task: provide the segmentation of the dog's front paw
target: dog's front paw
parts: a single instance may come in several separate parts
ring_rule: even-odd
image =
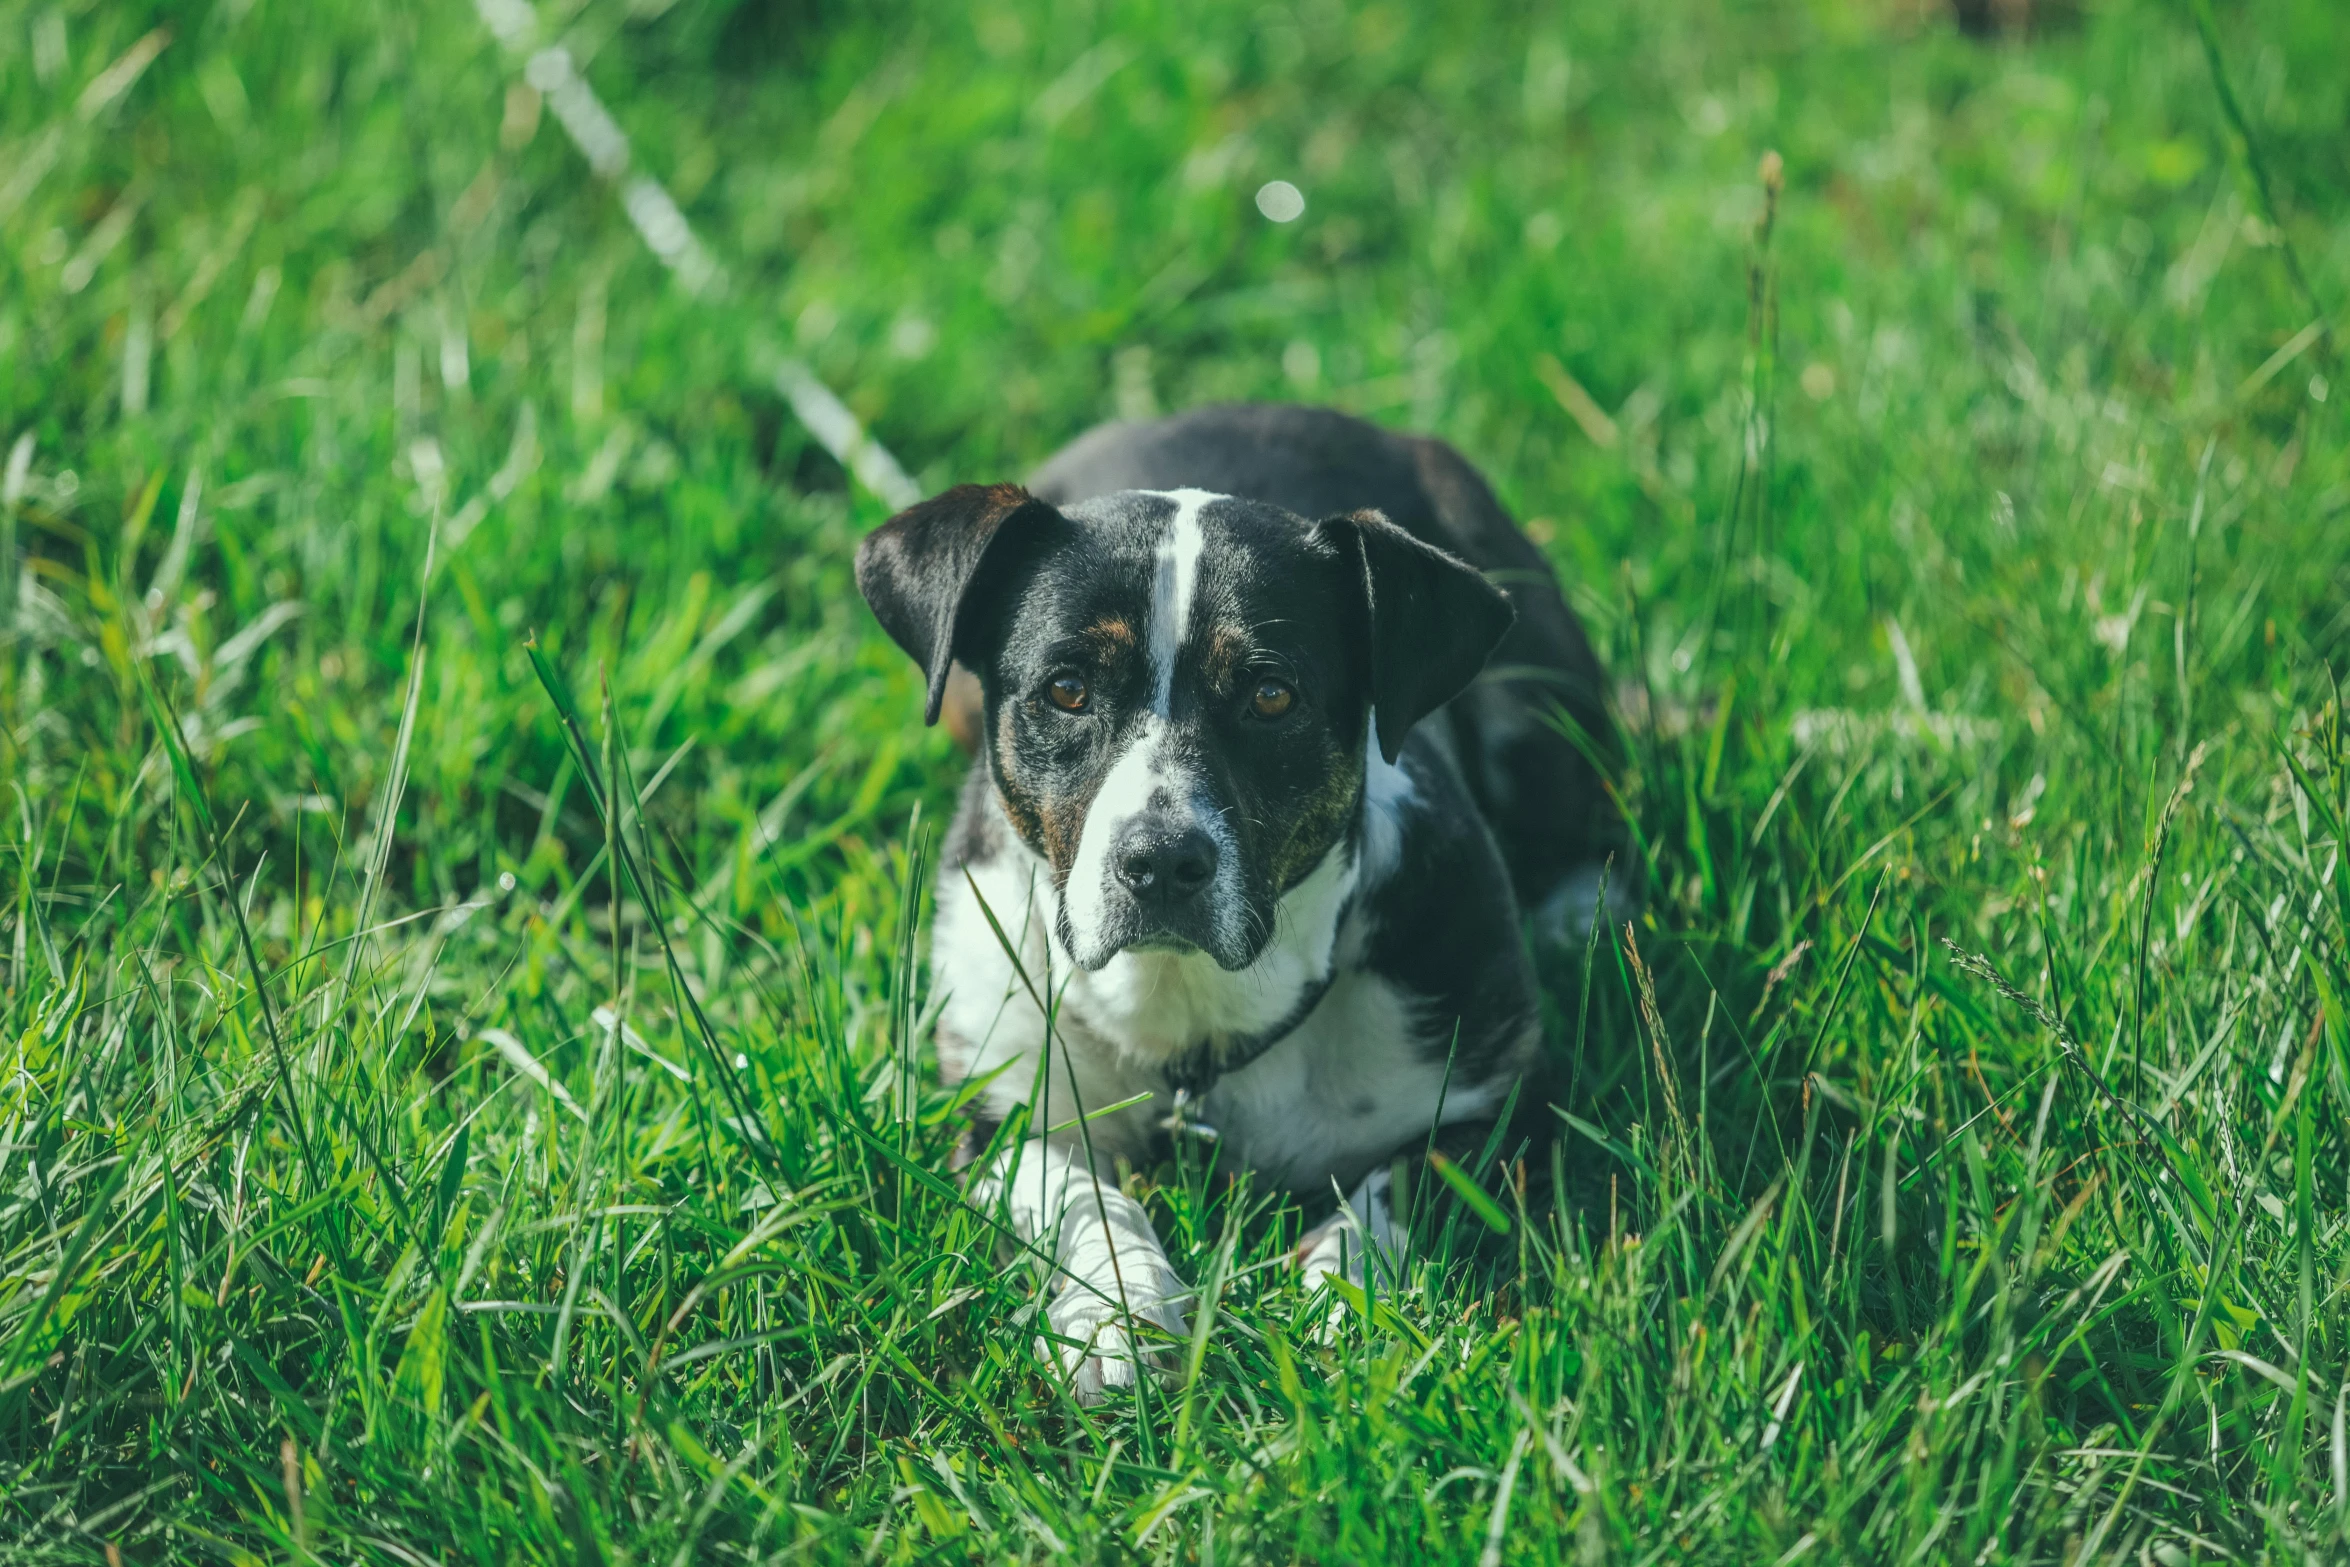
[[[1363,1286],[1373,1251],[1378,1253],[1377,1265],[1382,1284],[1395,1282],[1403,1256],[1402,1237],[1395,1222],[1390,1202],[1391,1173],[1383,1167],[1368,1174],[1351,1193],[1342,1193],[1337,1211],[1302,1236],[1291,1256],[1310,1294],[1327,1278],[1338,1277],[1359,1288]]]
[[[1174,1363],[1167,1340],[1179,1341],[1188,1333],[1182,1313],[1174,1304],[1155,1295],[1134,1301],[1132,1326],[1113,1299],[1106,1301],[1080,1286],[1069,1286],[1047,1308],[1046,1317],[1055,1337],[1038,1339],[1039,1357],[1061,1366],[1079,1403],[1099,1404],[1113,1390],[1133,1386],[1138,1363],[1163,1376],[1172,1372]]]
[[[1308,1294],[1315,1292],[1326,1278],[1338,1276],[1360,1288],[1364,1277],[1363,1237],[1351,1214],[1343,1211],[1305,1233],[1291,1255],[1300,1272],[1302,1285]]]
[[[1344,1292],[1324,1285],[1335,1278],[1360,1289],[1364,1279],[1362,1233],[1343,1209],[1338,1215],[1306,1233],[1291,1254],[1307,1303],[1300,1321],[1311,1341],[1326,1347],[1337,1343],[1339,1330],[1351,1310]]]

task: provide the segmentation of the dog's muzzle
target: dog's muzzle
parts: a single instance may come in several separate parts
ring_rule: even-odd
[[[1187,812],[1151,809],[1120,824],[1112,836],[1107,858],[1102,928],[1093,933],[1104,958],[1128,948],[1205,950],[1227,963],[1231,920],[1223,907],[1230,894],[1223,845]]]
[[[1202,951],[1228,970],[1243,967],[1254,957],[1245,937],[1254,924],[1245,912],[1235,845],[1227,843],[1199,813],[1164,797],[1107,830],[1108,841],[1098,866],[1079,866],[1079,875],[1091,870],[1093,885],[1063,901],[1063,937],[1080,967],[1097,969],[1125,950]]]

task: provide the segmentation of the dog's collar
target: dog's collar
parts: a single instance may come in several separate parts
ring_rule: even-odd
[[[1169,1130],[1213,1134],[1212,1129],[1184,1114],[1183,1105],[1200,1103],[1222,1076],[1246,1067],[1302,1025],[1328,993],[1338,974],[1336,953],[1323,977],[1306,987],[1288,1013],[1268,1028],[1219,1045],[1213,1040],[1204,1040],[1175,1058],[1161,1071],[1179,1106],[1165,1121]]]

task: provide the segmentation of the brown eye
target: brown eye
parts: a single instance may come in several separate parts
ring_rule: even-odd
[[[1088,688],[1083,678],[1072,672],[1063,672],[1053,678],[1048,687],[1048,695],[1053,704],[1065,711],[1076,712],[1084,710],[1089,698]]]
[[[1278,719],[1289,711],[1295,700],[1295,693],[1292,687],[1282,680],[1268,677],[1258,682],[1253,693],[1251,711],[1260,719]]]

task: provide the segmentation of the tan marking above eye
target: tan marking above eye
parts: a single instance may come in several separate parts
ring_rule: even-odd
[[[1074,712],[1083,710],[1087,704],[1089,693],[1087,685],[1083,678],[1073,672],[1065,671],[1055,676],[1047,686],[1047,695],[1053,704],[1065,711]]]
[[[1255,715],[1264,719],[1277,719],[1288,712],[1295,701],[1295,691],[1287,683],[1276,678],[1266,677],[1256,683],[1250,706]]]
[[[1137,637],[1131,624],[1122,617],[1104,617],[1086,628],[1080,635],[1120,650],[1129,650],[1137,646]]]
[[[1242,628],[1220,623],[1207,631],[1201,666],[1212,685],[1229,690],[1239,679],[1245,678],[1253,648],[1253,641]]]

